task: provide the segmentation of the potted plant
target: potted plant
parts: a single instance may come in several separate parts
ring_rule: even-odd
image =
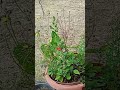
[[[84,71],[85,72],[85,54],[85,48],[84,40],[81,40],[80,45],[79,45],[75,48],[75,51],[72,51],[66,44],[66,36],[63,38],[58,35],[58,28],[57,23],[55,17],[53,17],[53,21],[51,26],[49,27],[52,29],[52,33],[51,34],[52,40],[47,44],[42,44],[41,46],[41,50],[43,54],[45,59],[47,62],[47,66],[46,70],[45,75],[46,80],[51,86],[52,87],[58,90],[83,90],[84,86],[85,87],[84,83],[85,79]]]

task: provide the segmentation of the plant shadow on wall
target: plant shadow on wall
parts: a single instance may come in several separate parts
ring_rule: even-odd
[[[15,48],[14,47],[13,53],[15,57],[18,61],[19,66],[22,71],[22,73],[25,79],[26,76],[26,79],[24,80],[21,79],[21,84],[24,88],[24,86],[28,86],[29,87],[34,85],[34,80],[35,66],[35,50],[34,45],[32,45],[28,43],[24,42],[26,43],[18,43]]]
[[[5,14],[7,15],[3,15],[1,18],[1,21],[4,25],[6,28],[6,30],[8,30],[10,37],[9,39],[13,38],[11,39],[14,41],[15,45],[11,53],[11,48],[5,33],[2,34],[3,37],[6,43],[6,44],[11,56],[12,56],[12,58],[15,63],[16,64],[17,64],[22,73],[22,75],[20,81],[19,83],[19,81],[15,84],[19,84],[17,85],[23,87],[28,86],[29,89],[30,87],[30,86],[34,85],[34,73],[35,63],[34,65],[35,61],[34,58],[35,56],[34,43],[32,44],[27,41],[23,35],[22,37],[22,41],[20,41],[17,39],[21,37],[16,37],[16,34],[12,24],[12,18],[8,15],[10,14]],[[26,80],[23,80],[24,79]]]
[[[54,88],[60,90],[58,89],[62,88],[62,90],[72,90],[70,89],[76,90],[84,88],[85,77],[84,72],[85,74],[85,44],[84,39],[82,39],[80,40],[80,44],[75,47],[71,47],[66,44],[67,38],[68,38],[64,33],[63,37],[60,37],[58,34],[58,27],[56,18],[53,15],[53,21],[51,26],[50,27],[51,31],[52,30],[51,34],[52,40],[47,44],[43,44],[41,45],[41,49],[43,53],[46,64],[47,62],[47,67],[45,75],[45,77],[48,83]],[[64,85],[62,86],[58,87],[60,86],[58,85]],[[70,88],[70,85],[73,85],[73,87],[71,86]],[[74,49],[74,51],[70,50],[73,49]],[[66,89],[65,88],[64,86],[66,86]]]
[[[111,26],[110,24],[111,28],[111,32],[112,32],[109,40],[107,41],[105,45],[101,47],[96,49],[94,48],[95,49],[90,49],[85,52],[88,53],[94,53],[98,54],[96,53],[103,55],[105,59],[105,63],[90,63],[87,65],[85,71],[86,69],[86,74],[85,78],[86,83],[85,83],[87,87],[85,88],[88,90],[119,90],[120,86],[120,53],[119,55],[120,46],[119,48],[120,42],[120,19],[118,18],[113,20]],[[114,20],[114,24],[113,22]]]

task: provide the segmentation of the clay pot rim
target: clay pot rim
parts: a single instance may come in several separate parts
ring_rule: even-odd
[[[64,85],[73,85],[82,84],[79,82],[75,82],[67,83],[63,83],[55,81],[56,83]]]

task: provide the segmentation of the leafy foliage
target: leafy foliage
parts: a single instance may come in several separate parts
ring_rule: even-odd
[[[51,35],[52,39],[48,44],[45,44],[41,45],[41,49],[45,58],[46,59],[47,59],[49,63],[48,64],[48,73],[52,79],[53,79],[59,82],[65,82],[63,83],[73,82],[77,82],[79,81],[85,83],[83,82],[84,80],[83,75],[84,73],[85,61],[84,57],[85,53],[85,47],[84,40],[81,40],[80,44],[77,48],[76,52],[73,52],[68,49],[71,49],[67,47],[64,41],[64,40],[61,39],[58,35],[58,30],[57,23],[55,17],[53,17],[53,22],[51,26],[50,27],[52,31]]]

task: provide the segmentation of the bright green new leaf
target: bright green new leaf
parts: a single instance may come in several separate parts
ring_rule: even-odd
[[[59,75],[57,75],[55,79],[55,80],[59,80],[61,76]]]
[[[70,80],[71,78],[70,74],[69,72],[66,76],[67,80]]]
[[[80,72],[76,69],[72,72],[74,72],[74,74],[80,74]]]
[[[61,40],[59,36],[58,36],[56,32],[52,31],[52,36],[51,34],[52,38],[51,46],[53,46],[53,50],[57,48],[55,47],[57,47]]]

